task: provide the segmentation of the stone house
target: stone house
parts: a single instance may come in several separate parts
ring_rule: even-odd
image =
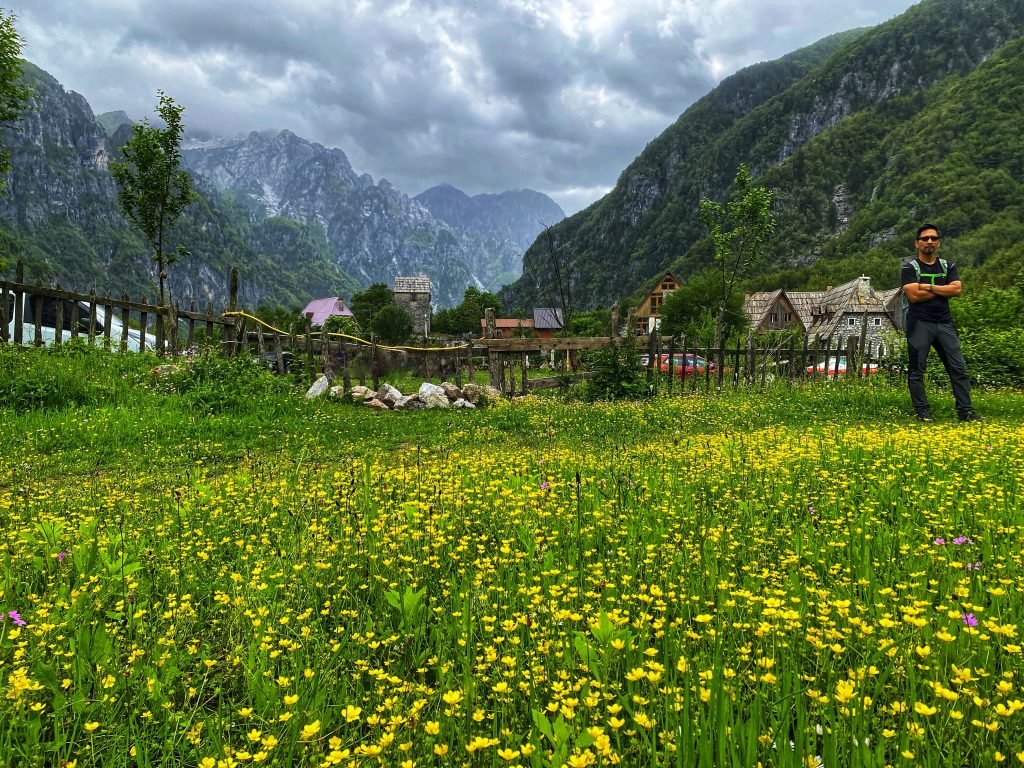
[[[782,330],[797,323],[812,340],[831,341],[832,346],[846,346],[850,337],[860,339],[863,330],[864,337],[877,350],[883,342],[885,333],[894,329],[897,322],[892,291],[874,292],[868,276],[861,277],[835,287],[829,286],[823,291],[793,291],[781,290],[751,294],[745,299],[744,307],[754,331],[767,330]],[[895,300],[898,307],[898,295]]]
[[[822,292],[812,292],[808,302],[812,311],[810,322],[806,327],[808,335],[819,340],[831,340],[833,345],[846,346],[850,337],[860,339],[862,335],[877,350],[884,344],[884,334],[896,328],[896,321],[886,304],[872,288],[869,277],[862,276],[853,280]]]
[[[396,304],[406,311],[412,320],[413,336],[424,338],[430,336],[431,300],[431,294],[432,288],[430,280],[424,277],[395,277],[393,283],[392,290]]]

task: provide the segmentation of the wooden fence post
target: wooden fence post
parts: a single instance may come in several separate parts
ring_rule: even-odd
[[[0,344],[8,342],[9,340],[8,328],[10,321],[8,292],[7,283],[4,281],[0,281]]]
[[[205,341],[208,346],[212,346],[214,339],[214,324],[212,320],[207,320],[205,325],[206,331],[206,337]],[[208,301],[206,313],[208,317],[212,317],[214,314],[214,308],[212,302]],[[221,335],[226,337],[227,331],[226,325]]]
[[[733,370],[732,377],[734,390],[739,388],[742,374],[742,362],[741,357],[744,353],[744,346],[742,337],[739,334],[736,339],[736,343]]]
[[[488,360],[490,385],[502,391],[503,378],[500,355],[491,349],[490,345],[488,345]],[[495,308],[485,308],[485,339],[495,339],[497,336]]]
[[[164,314],[166,307],[161,306],[156,308],[155,317],[155,324],[156,352],[159,357],[164,357],[165,353],[166,327],[166,319]]]
[[[42,297],[37,296],[38,300],[34,307],[34,344],[38,347],[43,345],[42,332],[42,316],[43,302]],[[41,284],[37,282],[37,286],[41,287]]]
[[[237,337],[237,327],[235,324],[238,320],[237,316],[231,315],[232,324],[225,325],[224,334],[223,349],[226,357],[232,357],[236,354],[235,344]],[[228,312],[233,313],[237,311],[237,306],[239,275],[238,269],[233,267],[230,273],[229,293]]]
[[[55,322],[55,333],[54,344],[58,346],[63,343],[64,306],[64,300],[56,299],[55,304],[56,315]],[[57,288],[59,289],[61,285],[57,284]]]
[[[194,342],[195,326],[195,319],[190,316],[188,320],[186,345],[185,346],[186,350],[191,348]],[[190,313],[196,313],[196,305],[194,299],[190,303]]]
[[[651,330],[651,332],[648,337],[648,343],[647,347],[648,353],[648,360],[646,378],[648,385],[652,384],[653,374],[658,354],[658,333],[656,328]]]
[[[17,286],[14,291],[14,299],[15,303],[14,310],[14,329],[13,340],[15,344],[22,344],[24,340],[24,328],[23,330],[24,316],[23,309],[24,295],[23,291]],[[23,261],[19,259],[16,266],[16,270],[15,283],[19,286],[24,284],[24,265]]]
[[[676,365],[675,344],[675,335],[670,336],[668,352],[668,394],[671,395],[675,376]],[[685,371],[685,365],[680,368],[681,373]]]
[[[858,348],[857,361],[857,367],[858,379],[864,375],[864,369],[863,364],[866,359],[865,351],[866,343],[868,318],[865,312],[862,317]],[[848,367],[848,375],[849,373],[849,365]]]
[[[179,349],[178,338],[178,305],[173,296],[169,294],[168,301],[168,305],[166,310],[167,316],[165,328],[165,336],[172,358],[177,358]]]
[[[122,352],[128,351],[128,334],[130,311],[126,306],[121,308],[121,336],[119,340],[119,345]],[[130,303],[130,297],[126,292],[122,294],[121,300],[125,304]],[[143,345],[140,349],[141,352],[144,348],[144,338]]]
[[[282,335],[276,332],[274,335],[275,344],[276,362],[277,369],[279,374],[283,374],[286,372],[283,354],[282,341]]]
[[[108,290],[103,308],[104,310],[103,335],[103,343],[104,349],[109,350],[111,347],[111,341],[113,308],[111,304],[112,299]],[[58,300],[58,307],[63,307],[63,301]],[[57,336],[62,335],[62,331],[58,329]],[[61,327],[62,323],[57,323],[57,329]]]

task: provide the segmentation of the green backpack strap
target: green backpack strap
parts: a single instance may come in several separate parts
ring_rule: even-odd
[[[928,275],[933,285],[934,285],[936,278],[940,277],[944,278],[948,276],[948,262],[944,259],[939,259],[938,261],[942,270],[942,274],[932,274]],[[916,257],[909,262],[913,267],[919,283],[922,276],[920,265]]]

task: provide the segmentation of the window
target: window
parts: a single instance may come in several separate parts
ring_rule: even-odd
[[[788,312],[787,312],[785,313],[784,314],[784,319],[786,323],[787,323],[791,322],[792,318],[792,313]]]
[[[651,311],[657,311],[660,307],[664,296],[655,294],[651,298]]]
[[[857,323],[857,321],[855,317],[851,317],[849,318],[848,319],[848,327],[852,327],[850,328],[856,327]]]
[[[779,319],[779,314],[777,313],[771,313],[770,320],[772,324],[778,323]]]
[[[874,318],[873,321],[873,325],[876,327],[880,327],[882,323],[880,316],[879,318]]]

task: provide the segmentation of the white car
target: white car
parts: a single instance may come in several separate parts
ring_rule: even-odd
[[[43,345],[52,346],[56,340],[57,302],[64,301],[61,334],[62,343],[71,340],[72,301],[22,294],[22,344],[34,345],[36,336],[35,325],[36,311],[41,312],[41,333]],[[89,316],[89,305],[79,300],[78,336],[88,342]],[[118,317],[112,313],[110,320],[111,333],[110,340],[111,349],[120,350],[123,325]],[[102,346],[104,342],[103,332],[106,321],[105,307],[97,304],[94,345]],[[8,340],[13,341],[15,337],[15,315],[14,308],[15,294],[8,292],[7,302],[8,320]],[[127,346],[130,351],[140,351],[141,334],[137,329],[127,328]],[[156,350],[156,338],[147,332],[143,347],[150,351]]]

